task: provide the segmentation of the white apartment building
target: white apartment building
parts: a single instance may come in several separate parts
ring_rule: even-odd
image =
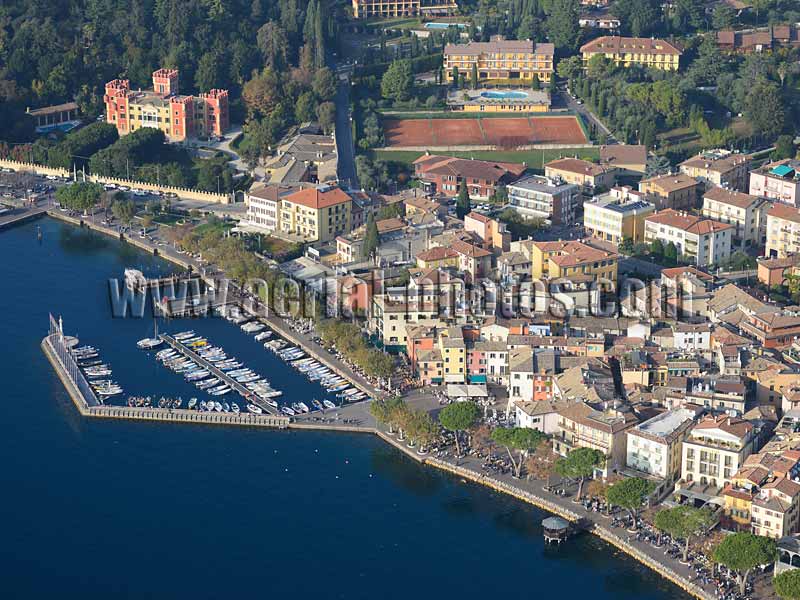
[[[649,243],[659,239],[665,247],[671,242],[677,247],[679,257],[689,260],[697,266],[702,267],[719,264],[730,258],[733,226],[673,209],[665,209],[645,218],[645,242]]]
[[[651,475],[671,483],[677,480],[681,472],[682,443],[687,431],[693,425],[697,412],[686,408],[677,408],[658,415],[633,427],[627,431],[627,452],[626,467]]]
[[[764,240],[766,232],[766,212],[769,205],[763,198],[719,187],[713,187],[704,193],[702,215],[719,222],[734,225],[733,238],[743,245],[760,245]]]
[[[635,191],[627,187],[615,187],[605,194],[599,195],[583,203],[584,215],[583,221],[586,234],[601,240],[618,244],[625,238],[629,238],[635,242],[640,242],[644,237],[644,218],[655,211],[655,206],[644,200],[644,194]]]
[[[559,177],[547,177],[535,175],[520,180],[506,187],[511,207],[523,217],[530,218],[548,219],[554,224],[570,225],[574,222],[576,208],[581,194],[579,186],[567,183]]]
[[[504,341],[482,340],[475,343],[475,350],[482,352],[486,362],[486,367],[487,381],[498,384],[507,385],[508,381],[508,359],[509,351]]]
[[[753,424],[738,417],[731,417],[723,414],[715,416],[706,416],[691,430],[683,443],[681,469],[681,483],[689,485],[695,482],[720,489],[729,483],[745,460],[753,451]]]
[[[738,190],[746,190],[751,156],[720,149],[704,151],[679,164],[680,172],[704,182],[707,187],[720,186]]]
[[[252,188],[246,195],[245,199],[247,207],[247,223],[252,227],[270,234],[279,229],[279,209],[281,196],[292,192],[296,189],[288,186],[268,185],[259,185]]]
[[[770,257],[784,258],[792,254],[800,253],[800,212],[797,208],[779,203],[776,203],[767,210],[767,235],[765,251],[765,256]]]
[[[531,400],[534,396],[534,371],[533,348],[527,347],[511,349],[508,355],[509,380],[508,389],[510,402],[514,402],[520,400]]]
[[[710,325],[706,323],[692,324],[693,323],[678,322],[673,329],[674,347],[677,349],[693,352],[705,352],[710,351],[711,347],[710,339],[711,331]]]

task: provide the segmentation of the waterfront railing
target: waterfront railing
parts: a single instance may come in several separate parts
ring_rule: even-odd
[[[55,356],[82,398],[86,408],[100,404],[96,395],[93,389],[78,365],[75,356],[67,345],[60,323],[56,321],[51,313],[50,318],[50,327],[48,339]]]

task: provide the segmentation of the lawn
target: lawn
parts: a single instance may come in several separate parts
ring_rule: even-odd
[[[438,154],[489,161],[523,163],[536,170],[543,170],[543,164],[555,159],[565,157],[575,157],[590,160],[595,160],[599,158],[599,148],[576,148],[574,149],[556,149],[513,151],[484,151],[462,152],[436,152]],[[423,152],[407,151],[389,151],[379,150],[372,153],[374,158],[386,161],[392,161],[409,164],[421,156]]]

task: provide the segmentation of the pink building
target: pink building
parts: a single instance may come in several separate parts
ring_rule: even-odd
[[[750,172],[749,191],[750,195],[769,198],[796,207],[800,198],[800,160],[792,159],[785,159],[777,162],[767,164],[756,170]]]

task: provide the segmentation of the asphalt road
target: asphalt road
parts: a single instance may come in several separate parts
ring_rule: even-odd
[[[618,143],[611,132],[600,119],[595,116],[586,106],[585,104],[578,104],[577,101],[564,91],[559,91],[562,101],[567,108],[583,116],[588,123],[594,123],[598,131],[605,133],[608,137],[607,144],[614,144]]]
[[[337,175],[343,185],[352,189],[360,189],[355,166],[355,152],[351,126],[350,103],[350,80],[339,81],[337,93],[335,100],[336,108],[336,136],[338,159]]]

